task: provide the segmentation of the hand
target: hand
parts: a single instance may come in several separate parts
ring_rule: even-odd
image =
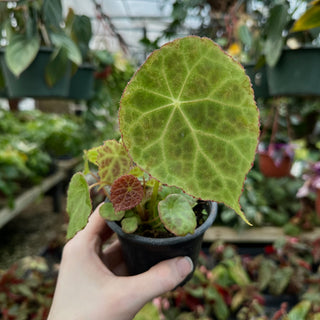
[[[107,226],[104,220],[96,209],[89,219],[87,226],[65,245],[63,252],[57,284],[48,320],[127,320],[132,319],[139,310],[150,300],[176,287],[193,269],[191,259],[184,257],[179,257],[161,262],[146,272],[135,276],[126,276],[126,268],[122,259],[120,242],[116,241],[104,250],[102,250],[103,243],[112,236],[112,232]]]

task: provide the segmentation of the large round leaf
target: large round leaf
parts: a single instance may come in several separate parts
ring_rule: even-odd
[[[119,119],[123,142],[136,164],[165,184],[178,186],[187,193],[201,199],[222,202],[229,206],[245,219],[239,204],[239,200],[246,174],[252,166],[259,135],[259,116],[249,79],[245,74],[243,67],[223,52],[219,46],[209,39],[190,36],[173,41],[151,54],[128,84],[121,100]]]

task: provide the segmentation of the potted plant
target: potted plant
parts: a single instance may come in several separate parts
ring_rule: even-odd
[[[277,178],[289,176],[293,161],[294,155],[294,146],[290,143],[291,139],[291,128],[289,116],[289,112],[286,99],[271,99],[271,105],[269,115],[264,125],[260,138],[260,142],[258,150],[259,160],[259,170],[267,177],[277,177]],[[283,128],[286,133],[282,132]],[[268,104],[265,105],[268,109]]]
[[[299,198],[306,197],[311,193],[311,194],[315,194],[316,196],[315,208],[318,215],[320,218],[320,161],[316,161],[318,162],[313,162],[308,164],[306,171],[303,175],[302,177],[305,181],[303,185],[299,190],[297,194],[298,199]]]
[[[259,168],[262,173],[267,177],[276,177],[278,178],[283,177],[291,175],[290,174],[294,152],[293,146],[291,144],[279,143],[270,143],[267,147],[260,143],[258,152],[259,156]]]
[[[162,259],[184,254],[190,245],[190,241],[198,232],[202,238],[207,221],[210,226],[215,218],[208,212],[215,211],[216,205],[210,202],[223,202],[234,210],[249,224],[240,206],[239,200],[246,174],[251,168],[257,145],[259,132],[259,117],[250,82],[242,66],[222,51],[220,47],[208,38],[189,36],[168,43],[152,53],[131,79],[122,95],[119,112],[119,125],[122,138],[121,142],[110,140],[99,146],[86,152],[87,165],[84,173],[78,172],[71,179],[68,191],[67,211],[70,217],[67,237],[71,238],[79,230],[85,226],[92,209],[89,191],[95,186],[104,192],[109,201],[100,206],[100,214],[107,219],[110,227],[117,231],[120,224],[124,233],[119,236],[125,250],[131,240],[135,241],[132,253],[124,253],[129,260],[133,256],[139,260],[133,263],[127,260],[129,267],[148,259],[143,255],[146,251],[150,257],[152,249],[162,242],[174,242],[174,247],[183,250],[170,253],[165,257],[161,249],[156,249],[156,258],[151,259],[153,264]],[[89,187],[85,175],[90,173],[97,181]],[[152,265],[148,263],[139,270],[135,269],[131,273],[143,272]],[[98,167],[97,173],[88,167],[90,163]],[[147,241],[149,245],[139,247]],[[187,253],[196,258],[197,254]],[[201,225],[199,232],[196,225]],[[199,239],[197,245],[199,250]]]
[[[69,89],[71,70],[71,62],[79,66],[82,61],[80,50],[71,38],[67,36],[65,30],[61,26],[63,22],[62,7],[60,0],[41,0],[39,1],[21,1],[10,3],[5,2],[1,3],[1,11],[5,13],[6,20],[2,24],[2,43],[5,43],[1,57],[1,63],[4,76],[9,97],[63,97],[67,96]]]

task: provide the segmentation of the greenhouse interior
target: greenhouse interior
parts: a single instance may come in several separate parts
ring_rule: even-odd
[[[106,319],[163,320],[320,320],[320,0],[57,0],[0,0],[0,320]]]

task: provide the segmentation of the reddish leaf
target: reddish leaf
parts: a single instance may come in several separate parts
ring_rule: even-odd
[[[143,197],[143,192],[144,194],[143,188],[140,181],[136,177],[132,175],[124,175],[119,178],[112,184],[110,198],[116,212],[128,210],[134,207],[140,203]]]

